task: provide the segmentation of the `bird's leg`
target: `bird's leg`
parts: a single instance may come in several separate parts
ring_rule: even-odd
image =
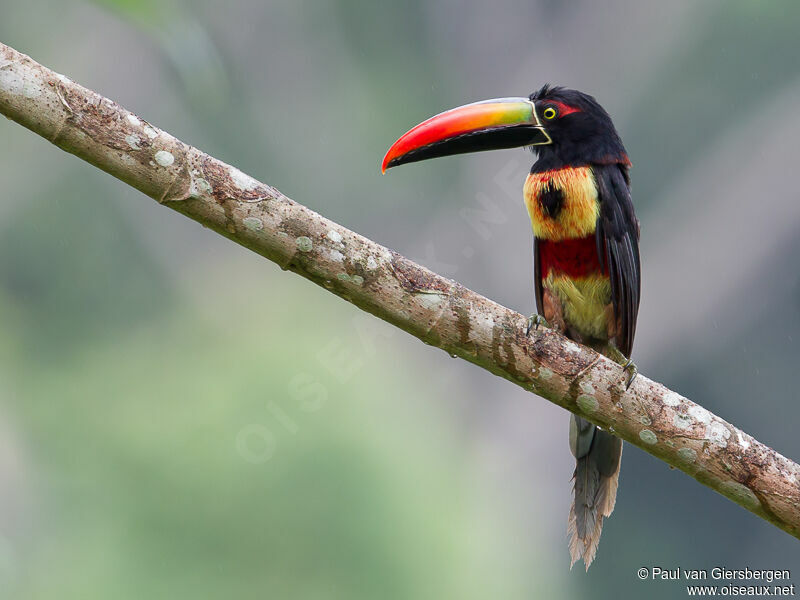
[[[543,315],[537,314],[532,315],[528,320],[528,324],[526,330],[526,336],[529,336],[531,330],[538,330],[539,326],[543,324],[563,334],[566,330],[566,325],[563,316],[561,301],[549,288],[545,287],[542,296],[542,309]]]
[[[535,313],[528,318],[526,330],[526,336],[529,336],[532,329],[538,331],[540,325],[549,326],[545,318],[537,313]]]
[[[635,363],[634,363],[629,357],[623,365],[622,365],[624,370],[628,372],[628,376],[626,380],[626,391],[629,389],[638,374],[638,369]]]
[[[638,369],[634,362],[629,358],[623,355],[616,347],[613,343],[608,343],[608,357],[610,358],[619,364],[627,374],[625,384],[625,388],[627,391],[638,374]]]

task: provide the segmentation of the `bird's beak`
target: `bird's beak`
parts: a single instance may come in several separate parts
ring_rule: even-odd
[[[430,118],[411,129],[393,144],[383,159],[382,171],[398,165],[443,156],[489,150],[548,144],[552,141],[537,115],[534,103],[526,98],[500,98],[470,104],[452,109]]]

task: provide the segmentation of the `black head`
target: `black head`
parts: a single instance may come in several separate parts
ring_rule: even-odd
[[[590,164],[620,164],[628,167],[630,163],[621,140],[609,115],[592,96],[572,89],[545,85],[529,97],[535,105],[537,114],[552,140],[551,144],[531,146],[539,159],[534,167],[537,171],[569,166],[578,166]]]

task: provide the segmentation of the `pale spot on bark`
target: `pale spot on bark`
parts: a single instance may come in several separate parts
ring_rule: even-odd
[[[154,160],[155,158],[156,163],[163,167],[167,167],[171,166],[174,162],[175,158],[170,152],[164,150],[160,150],[155,153]]]
[[[309,237],[305,236],[301,236],[296,239],[296,244],[298,249],[302,252],[308,252],[312,250],[313,246],[313,242]]]
[[[263,229],[263,222],[259,218],[253,217],[248,217],[243,219],[243,223],[248,230],[255,231],[259,231]]]
[[[652,445],[658,442],[657,437],[655,433],[648,429],[643,429],[645,430],[640,431],[639,436],[642,441],[647,444]]]
[[[709,424],[711,421],[711,414],[705,409],[697,405],[693,405],[689,410],[689,415],[699,422],[703,424]]]

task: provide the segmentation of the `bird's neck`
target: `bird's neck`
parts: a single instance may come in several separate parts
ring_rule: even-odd
[[[618,164],[622,167],[627,168],[631,166],[630,160],[621,144],[613,143],[590,143],[582,144],[566,143],[557,145],[539,146],[535,147],[538,153],[538,159],[533,166],[531,173],[539,173],[566,168],[590,167],[594,165],[603,165]]]
[[[531,173],[544,173],[550,171],[555,171],[572,167],[588,167],[589,163],[585,160],[569,160],[554,152],[542,153],[531,169]]]

